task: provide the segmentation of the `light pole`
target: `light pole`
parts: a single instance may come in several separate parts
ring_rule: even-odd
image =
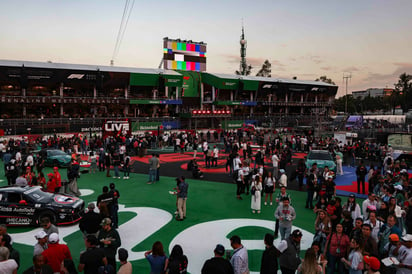
[[[351,79],[351,74],[347,75],[344,74],[343,76],[343,80],[344,80],[346,84],[345,93],[345,114],[347,114],[347,108],[348,96],[347,98],[348,94],[348,79]]]

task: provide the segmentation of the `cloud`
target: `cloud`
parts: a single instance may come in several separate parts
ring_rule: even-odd
[[[329,66],[325,66],[327,67],[320,67],[321,70],[328,71],[332,71],[336,68]]]
[[[316,64],[319,64],[324,62],[320,56],[318,55],[317,55],[308,54],[304,55],[297,57],[297,59],[294,58],[294,61],[300,60],[304,60],[312,62]]]
[[[362,71],[361,69],[353,66],[351,66],[349,67],[343,68],[344,73],[345,72],[349,72],[347,73]]]

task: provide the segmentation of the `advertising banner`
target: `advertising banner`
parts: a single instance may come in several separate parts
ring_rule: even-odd
[[[127,119],[121,119],[119,120],[106,120],[103,125],[102,130],[103,139],[108,138],[106,137],[111,136],[115,137],[121,135],[127,135],[131,133],[131,124],[129,120]]]

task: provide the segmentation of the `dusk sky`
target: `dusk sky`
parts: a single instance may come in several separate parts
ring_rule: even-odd
[[[348,92],[375,87],[393,87],[402,73],[412,74],[412,0],[348,0],[344,1],[330,0],[264,0],[246,1],[242,0],[176,1],[155,0],[151,1],[135,1],[125,33],[117,55],[114,60],[116,66],[147,68],[157,68],[163,55],[163,37],[207,42],[207,72],[232,74],[239,68],[240,52],[239,40],[243,18],[247,43],[247,60],[253,67],[252,75],[256,74],[266,58],[272,63],[272,77],[287,78],[297,77],[302,80],[313,80],[324,74],[340,86],[338,96],[346,94],[342,75],[353,75],[348,87]],[[0,59],[100,65],[108,65],[112,57],[125,3],[119,0],[35,0],[1,0],[0,5],[2,12],[0,19]]]

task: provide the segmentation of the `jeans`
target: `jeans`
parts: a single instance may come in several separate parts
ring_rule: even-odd
[[[337,270],[339,274],[343,274],[346,273],[344,265],[341,261],[341,259],[342,258],[331,255],[328,251],[327,258],[328,262],[327,265],[327,274],[334,274],[335,272],[335,270]]]
[[[130,173],[130,167],[129,166],[125,166],[123,167],[124,171],[124,177],[129,177]]]
[[[156,180],[156,176],[157,170],[155,169],[150,169],[149,172],[149,182],[155,182]]]
[[[281,236],[281,240],[285,240],[285,239],[289,238],[289,237],[291,233],[291,227],[284,227],[280,226],[279,229],[279,231]]]
[[[119,173],[119,169],[118,165],[115,165],[114,167],[114,171],[115,175],[113,176],[117,177],[120,177]]]
[[[307,190],[307,196],[306,203],[306,207],[311,208],[313,208],[313,201],[314,191],[312,190]]]

